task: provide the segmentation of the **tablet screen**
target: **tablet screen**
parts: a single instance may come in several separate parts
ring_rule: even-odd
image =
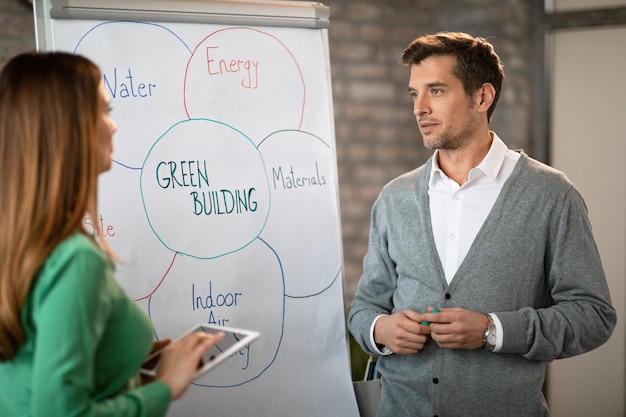
[[[202,332],[212,334],[223,332],[225,336],[218,343],[206,351],[200,364],[197,372],[193,379],[195,379],[212,369],[229,358],[238,355],[244,355],[249,348],[250,344],[260,336],[260,332],[223,326],[215,326],[201,323],[184,333],[179,339],[184,337],[191,332]],[[141,373],[148,376],[156,377],[156,370],[162,349],[150,355],[144,364],[141,369]]]
[[[213,326],[200,324],[192,331],[198,331],[212,334],[220,332],[224,333],[223,339],[207,351],[203,356],[203,363],[196,376],[197,377],[205,373],[216,366],[223,361],[233,356],[245,354],[251,343],[259,337],[259,332],[222,326]]]

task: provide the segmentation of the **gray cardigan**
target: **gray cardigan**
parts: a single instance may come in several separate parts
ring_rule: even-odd
[[[616,320],[603,269],[583,199],[564,174],[522,154],[452,281],[447,285],[434,242],[428,200],[428,185],[432,159],[422,166],[397,178],[386,185],[373,206],[368,252],[364,261],[364,271],[348,316],[348,326],[357,341],[368,354],[376,354],[370,344],[370,328],[375,317],[407,309],[425,313],[427,306],[464,308],[486,313],[495,312],[502,323],[504,338],[501,351],[440,349],[431,339],[418,354],[381,356],[377,365],[382,377],[378,417],[428,416],[451,417],[531,417],[549,415],[542,390],[547,362],[583,353],[602,345],[611,336]]]

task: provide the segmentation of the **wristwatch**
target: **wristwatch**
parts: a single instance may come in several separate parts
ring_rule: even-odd
[[[484,347],[489,350],[494,351],[497,339],[497,329],[493,320],[491,316],[487,314],[489,321],[488,325],[484,332],[483,343],[484,341]]]

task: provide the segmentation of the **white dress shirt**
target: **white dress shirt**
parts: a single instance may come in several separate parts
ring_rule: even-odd
[[[428,191],[433,234],[438,254],[445,273],[447,282],[450,283],[488,215],[504,184],[509,177],[520,156],[519,153],[509,150],[499,137],[493,132],[493,140],[489,151],[480,164],[469,172],[467,181],[462,185],[447,177],[439,167],[437,150],[434,155]]]

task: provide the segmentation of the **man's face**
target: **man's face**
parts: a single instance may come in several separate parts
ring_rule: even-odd
[[[409,91],[413,99],[414,106],[413,110],[426,148],[431,149],[457,149],[467,143],[478,128],[480,114],[475,111],[475,104],[473,98],[467,95],[460,80],[452,73],[456,63],[456,57],[449,55],[435,55],[425,59],[418,64],[412,64],[409,83]]]

